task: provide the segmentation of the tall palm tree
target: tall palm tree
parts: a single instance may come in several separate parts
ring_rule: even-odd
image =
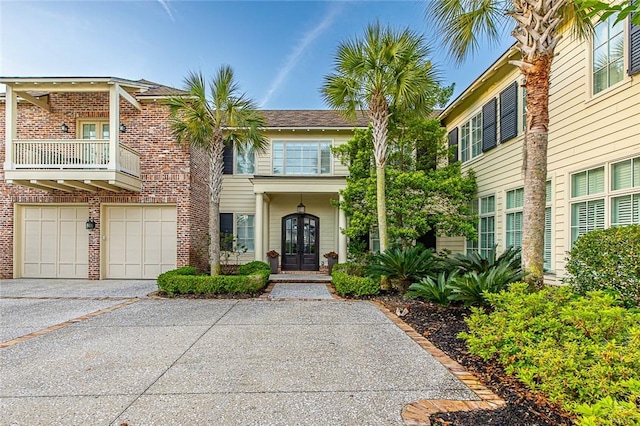
[[[191,72],[185,79],[185,89],[189,94],[172,96],[167,101],[170,111],[170,125],[172,133],[178,143],[187,143],[192,146],[203,150],[208,156],[209,174],[207,182],[210,196],[209,221],[209,257],[212,275],[220,274],[220,228],[219,217],[224,163],[223,156],[225,147],[234,144],[240,149],[252,148],[258,152],[263,151],[268,143],[263,133],[265,120],[254,101],[246,97],[234,80],[233,71],[229,66],[221,66],[209,84],[209,93],[202,73]]]
[[[519,67],[524,78],[527,109],[523,163],[525,196],[523,214],[522,262],[528,284],[538,287],[542,286],[544,277],[543,268],[545,210],[546,201],[547,157],[549,114],[549,79],[556,46],[563,32],[570,29],[576,37],[583,38],[594,30],[584,10],[573,1],[567,0],[429,0],[426,4],[426,18],[433,22],[456,60],[460,61],[476,50],[483,39],[496,41],[502,33],[501,29],[515,25],[512,34],[521,53],[521,59],[512,63]]]
[[[387,140],[389,120],[394,111],[411,110],[424,116],[433,108],[434,94],[438,88],[437,74],[428,58],[430,50],[423,37],[408,29],[397,32],[388,27],[382,29],[379,22],[368,26],[362,39],[351,39],[339,45],[335,60],[333,73],[326,76],[322,88],[322,94],[325,101],[331,108],[341,111],[348,119],[355,119],[358,114],[363,112],[369,115],[373,131],[377,191],[376,195],[380,252],[387,251],[388,245],[385,193],[385,166],[388,157]]]

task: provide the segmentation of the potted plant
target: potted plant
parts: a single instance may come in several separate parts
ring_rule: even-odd
[[[334,265],[338,262],[338,255],[336,252],[332,251],[331,252],[325,253],[324,256],[327,259],[328,263],[328,270],[329,276],[332,272],[332,269]]]
[[[274,250],[270,250],[270,251],[266,253],[269,263],[271,269],[271,273],[276,274],[278,273],[279,254],[278,252]]]

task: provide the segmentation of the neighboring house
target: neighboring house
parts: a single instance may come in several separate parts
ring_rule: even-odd
[[[111,278],[152,279],[162,272],[184,265],[208,266],[208,217],[207,156],[198,150],[176,144],[169,127],[167,107],[161,102],[168,96],[185,92],[143,80],[135,81],[109,77],[0,77],[7,89],[0,101],[0,234],[0,278]],[[347,169],[331,153],[330,148],[351,138],[354,126],[367,127],[366,119],[350,124],[333,111],[264,111],[268,122],[269,149],[263,153],[238,152],[232,147],[226,150],[221,212],[221,231],[232,234],[248,251],[239,257],[239,261],[266,260],[266,251],[278,250],[283,270],[317,270],[327,261],[322,255],[333,250],[346,259],[346,237],[338,231],[346,226],[344,214],[332,204],[346,184]]]
[[[552,67],[549,111],[550,115],[548,157],[547,209],[544,258],[547,282],[558,282],[564,273],[567,252],[578,237],[591,230],[640,222],[640,27],[625,22],[614,25],[612,17],[608,22],[598,24],[593,40],[578,42],[568,35],[560,41]],[[477,242],[456,238],[439,238],[437,248],[461,252],[479,251],[485,254],[497,243],[499,253],[509,246],[520,246],[522,241],[523,176],[522,165],[526,107],[521,74],[509,61],[518,59],[518,52],[512,47],[469,86],[440,116],[449,136],[449,145],[457,145],[457,157],[466,169],[475,170],[478,184],[478,197],[474,207],[479,217]]]
[[[367,121],[363,116],[355,123],[347,123],[337,112],[324,110],[265,110],[264,114],[268,122],[267,133],[270,143],[266,152],[259,154],[240,152],[232,147],[225,151],[225,175],[221,200],[221,231],[232,234],[249,250],[240,258],[244,260],[265,260],[267,251],[274,250],[280,253],[280,265],[283,270],[303,270],[314,271],[327,262],[323,255],[332,251],[338,252],[340,260],[346,260],[347,237],[339,231],[347,225],[345,213],[333,205],[331,201],[339,201],[339,191],[345,187],[348,170],[331,152],[331,148],[352,138],[354,127],[367,127]]]
[[[143,80],[135,81],[109,77],[56,78],[1,77],[0,82],[6,84],[6,93],[0,100],[0,193],[0,278],[156,278],[161,272],[189,264],[205,268],[207,261],[206,239],[208,223],[207,157],[202,153],[176,144],[168,125],[168,110],[161,100],[180,91]]]

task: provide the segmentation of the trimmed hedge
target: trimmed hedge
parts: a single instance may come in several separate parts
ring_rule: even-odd
[[[237,275],[219,275],[215,276],[205,275],[197,275],[194,267],[183,267],[163,273],[157,279],[159,289],[170,296],[181,294],[207,294],[212,295],[216,294],[253,295],[257,294],[267,285],[270,273],[270,267],[266,262],[254,261],[240,267]]]
[[[566,269],[568,274],[562,281],[568,284],[578,293],[585,294],[589,291],[600,290],[616,293],[627,307],[640,307],[640,225],[631,225],[610,228],[605,230],[594,230],[583,235],[575,242],[567,260]]]
[[[362,296],[379,294],[380,284],[375,280],[371,278],[352,275],[342,271],[341,268],[335,268],[340,265],[335,265],[332,274],[332,281],[337,293],[343,296],[349,295],[358,297]]]

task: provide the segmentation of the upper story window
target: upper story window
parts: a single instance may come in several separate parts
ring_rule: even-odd
[[[615,23],[616,17],[617,16],[613,15],[604,22],[598,24],[595,28],[592,57],[593,87],[593,93],[596,94],[623,80],[624,64],[624,36],[623,25],[624,21]]]
[[[255,172],[255,154],[254,150],[250,147],[246,147],[242,148],[238,148],[236,151],[235,162],[235,174],[248,174],[253,175]]]
[[[331,173],[331,160],[330,141],[273,141],[273,174],[296,175],[322,175]]]
[[[472,117],[471,119],[461,126],[461,160],[463,163],[472,159],[480,155],[482,151],[482,114],[481,112]]]
[[[92,140],[97,139],[109,139],[109,125],[108,121],[80,121],[79,124],[80,139],[88,139]]]

